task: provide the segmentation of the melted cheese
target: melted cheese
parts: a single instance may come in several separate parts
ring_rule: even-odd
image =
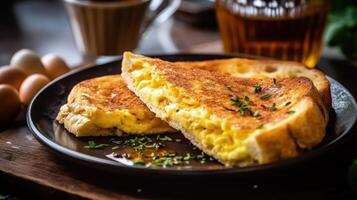
[[[60,123],[64,123],[66,128],[71,132],[75,133],[77,136],[94,135],[101,135],[99,129],[108,129],[114,134],[118,135],[122,135],[122,132],[133,134],[146,134],[156,129],[165,128],[167,124],[163,124],[161,120],[157,118],[150,117],[145,115],[146,112],[141,110],[129,110],[125,109],[107,112],[91,107],[84,108],[78,104],[75,103],[71,104],[66,104],[61,110],[57,118]]]

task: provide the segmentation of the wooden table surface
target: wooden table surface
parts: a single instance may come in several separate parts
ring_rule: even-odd
[[[315,161],[307,163],[303,168],[283,171],[268,177],[255,178],[251,180],[221,179],[213,180],[179,180],[161,179],[154,177],[147,179],[138,177],[120,176],[82,167],[61,158],[42,145],[34,138],[25,124],[24,109],[15,123],[8,129],[0,132],[0,195],[8,194],[24,199],[32,198],[47,199],[144,199],[148,198],[161,199],[224,199],[230,197],[246,199],[346,199],[354,197],[348,185],[348,168],[357,156],[356,127],[351,131],[349,140],[342,146]],[[72,65],[80,63],[80,55],[75,48],[63,8],[60,3],[50,3],[46,1],[20,1],[14,5],[14,13],[4,13],[13,16],[4,21],[0,21],[0,27],[6,27],[6,32],[0,32],[0,64],[7,64],[13,52],[24,47],[33,49],[42,54],[54,52],[62,56]],[[153,28],[146,34],[137,52],[175,52],[179,51],[208,52],[222,52],[219,40],[219,36],[216,30],[204,30],[195,28],[176,20],[170,20],[157,29]],[[331,56],[327,50],[318,65],[325,73],[339,81],[349,89],[353,95],[357,97],[357,67],[340,56]],[[165,39],[175,38],[165,47]],[[61,27],[60,31],[54,28],[52,22]],[[190,39],[185,39],[184,33],[192,35]],[[162,40],[157,39],[158,34]]]

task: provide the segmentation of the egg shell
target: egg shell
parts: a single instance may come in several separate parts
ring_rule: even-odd
[[[23,49],[15,53],[11,59],[10,66],[19,68],[23,70],[27,75],[38,73],[46,75],[46,71],[38,55],[32,51],[27,49]]]
[[[41,58],[41,60],[46,70],[47,75],[52,79],[54,79],[61,75],[66,73],[70,71],[69,67],[67,65],[63,59],[58,56],[54,54],[47,54]]]
[[[28,76],[23,82],[20,88],[19,93],[20,98],[21,102],[27,105],[31,102],[32,99],[40,89],[44,87],[50,81],[48,77],[47,77],[42,74],[35,74]]]
[[[2,129],[8,126],[16,117],[19,112],[21,105],[18,93],[16,89],[12,86],[7,84],[0,84],[0,129]]]
[[[7,84],[11,85],[17,89],[18,91],[21,85],[21,84],[27,76],[25,72],[21,69],[7,66],[3,66],[1,67],[0,68],[0,84]]]

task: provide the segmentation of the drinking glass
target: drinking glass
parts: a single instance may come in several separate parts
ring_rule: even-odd
[[[271,57],[284,60],[299,61],[309,67],[314,67],[319,59],[320,53],[322,46],[322,39],[329,7],[329,0],[216,0],[216,10],[221,36],[223,42],[224,50],[231,53],[240,53]]]

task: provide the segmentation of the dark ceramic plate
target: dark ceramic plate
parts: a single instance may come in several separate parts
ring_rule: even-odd
[[[284,169],[293,166],[303,165],[312,160],[331,150],[347,138],[349,132],[356,120],[357,107],[353,96],[340,84],[336,81],[330,78],[333,103],[333,109],[330,115],[330,121],[327,130],[327,134],[324,140],[320,145],[298,157],[269,164],[240,168],[225,168],[214,160],[206,156],[200,156],[200,152],[179,134],[170,134],[166,135],[173,141],[167,141],[154,135],[149,137],[153,142],[162,143],[165,147],[162,148],[168,152],[176,151],[178,155],[185,156],[190,153],[191,157],[199,158],[201,159],[191,159],[190,163],[181,162],[181,164],[166,168],[158,167],[151,168],[135,165],[129,165],[125,164],[124,160],[107,156],[114,152],[118,155],[125,153],[133,155],[138,151],[126,145],[119,145],[120,148],[116,149],[116,144],[112,143],[113,138],[119,143],[131,138],[122,139],[110,137],[92,138],[76,138],[65,130],[62,125],[58,125],[54,120],[59,110],[60,106],[66,102],[67,96],[74,85],[81,81],[98,76],[120,73],[120,68],[121,58],[112,62],[91,67],[75,71],[59,78],[52,82],[40,91],[34,99],[28,109],[27,118],[28,126],[39,141],[65,158],[82,165],[121,174],[148,176],[156,175],[175,176],[185,177],[186,176],[240,176],[265,174],[272,171]],[[188,54],[186,55],[157,55],[152,57],[158,57],[165,60],[174,61],[203,60],[212,59],[229,58],[233,55],[200,55]],[[103,143],[111,145],[102,149],[89,149],[84,147],[92,140],[99,144]]]

